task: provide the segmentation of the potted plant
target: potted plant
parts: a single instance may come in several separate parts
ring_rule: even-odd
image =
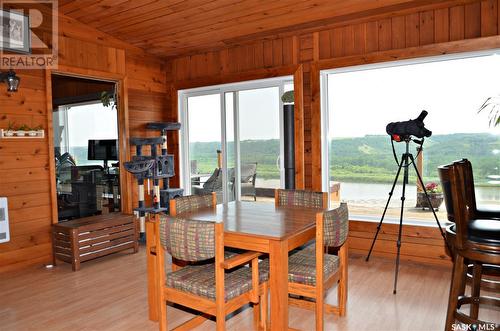
[[[9,121],[7,130],[5,132],[5,137],[13,137],[16,130],[15,125],[15,123]]]
[[[21,137],[26,135],[26,131],[28,131],[31,129],[26,125],[22,125],[17,129],[16,134],[16,136],[20,136]]]
[[[43,128],[39,125],[35,127],[29,129],[28,134],[28,136],[32,137],[36,137],[38,135],[38,131],[42,129]]]
[[[488,116],[489,120],[489,125],[493,127],[499,126],[500,124],[500,94],[499,96],[489,97],[488,97],[478,110],[478,114],[484,110],[489,112]]]
[[[114,93],[111,93],[107,91],[103,91],[100,96],[101,102],[104,107],[110,107],[111,105],[111,109],[116,109],[115,97]]]
[[[281,99],[284,104],[294,104],[294,91],[287,91],[282,95]]]
[[[442,203],[444,199],[443,195],[442,190],[439,184],[434,182],[426,183],[425,188],[428,194],[431,206],[425,196],[424,192],[417,192],[417,206],[421,206],[423,209],[432,207],[433,209],[438,210]]]

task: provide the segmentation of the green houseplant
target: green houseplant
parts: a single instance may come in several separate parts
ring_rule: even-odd
[[[38,131],[43,129],[42,128],[39,124],[38,126],[30,128],[28,132],[28,136],[32,137],[36,137],[38,135]]]
[[[16,132],[16,136],[25,136],[27,131],[31,130],[30,129],[29,126],[28,126],[24,124],[22,125],[18,128]]]
[[[284,104],[293,104],[294,102],[294,91],[287,91],[282,95],[281,99]]]
[[[486,99],[484,103],[481,106],[478,111],[478,113],[482,112],[484,110],[489,110],[488,119],[489,117],[489,125],[495,127],[500,125],[500,95],[498,96],[490,97]]]
[[[110,107],[110,105],[112,109],[116,109],[116,103],[114,102],[115,98],[115,94],[107,91],[103,91],[100,96],[101,102],[104,107]]]
[[[11,137],[14,136],[16,130],[15,123],[10,121],[9,121],[7,129],[5,132],[5,136],[7,137]]]

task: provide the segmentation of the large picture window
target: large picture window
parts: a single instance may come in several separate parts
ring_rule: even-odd
[[[329,148],[323,152],[327,155],[327,170],[324,174],[324,184],[332,192],[332,196],[349,202],[350,213],[354,219],[379,220],[398,168],[392,153],[390,138],[384,130],[389,122],[404,121],[417,117],[422,109],[430,112],[425,121],[426,127],[434,133],[425,141],[419,166],[425,184],[439,183],[437,167],[461,158],[468,158],[473,164],[477,204],[500,205],[500,127],[489,126],[488,111],[477,112],[486,99],[500,95],[500,88],[497,79],[500,68],[500,56],[493,54],[476,55],[470,57],[420,60],[416,62],[352,68],[322,73],[324,101],[323,108],[325,136]],[[419,196],[415,172],[411,169],[406,195],[405,221],[434,220],[432,212],[422,206]],[[401,205],[401,176],[391,201],[386,218],[398,219]],[[438,216],[441,221],[446,220],[445,207],[441,202],[438,209]],[[404,143],[396,143],[396,154],[399,158],[403,152]],[[411,151],[416,157],[417,153],[414,144]]]

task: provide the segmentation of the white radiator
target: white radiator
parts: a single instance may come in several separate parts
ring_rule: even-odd
[[[3,197],[0,197],[0,243],[8,242],[10,240],[9,227],[8,209],[7,198]]]

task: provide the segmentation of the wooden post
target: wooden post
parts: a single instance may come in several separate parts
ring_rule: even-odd
[[[222,169],[222,152],[219,150],[217,150],[217,165],[219,169]]]
[[[158,286],[158,273],[160,270],[158,269],[157,260],[162,254],[161,246],[156,245],[159,240],[156,231],[159,227],[159,218],[157,215],[151,216],[150,214],[148,219],[145,223],[146,233],[146,246],[148,278],[148,296],[149,318],[152,321],[158,321],[159,317],[159,306],[158,302],[159,298],[159,291],[161,290]],[[152,249],[155,245],[155,249],[156,255],[153,255]]]
[[[419,173],[423,181],[423,173],[424,169],[423,160],[423,147],[421,146],[419,147],[417,147],[417,168]],[[423,192],[423,188],[418,180],[417,181],[416,185],[417,187],[417,192]]]
[[[417,153],[417,161],[416,159],[417,165],[417,170],[423,181],[423,172],[424,168],[423,163],[423,147],[421,146],[416,147]],[[422,193],[424,192],[424,188],[422,186],[420,182],[417,177],[416,185],[417,189],[416,206],[418,208],[422,207]]]

